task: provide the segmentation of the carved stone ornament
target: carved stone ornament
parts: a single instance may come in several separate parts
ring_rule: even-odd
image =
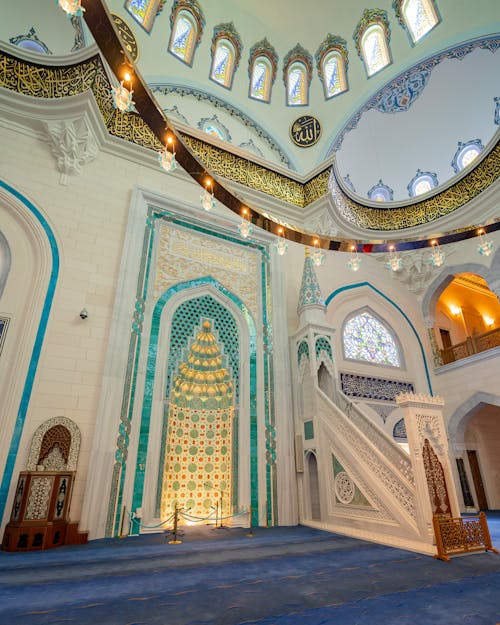
[[[56,466],[61,467],[56,470],[76,471],[81,441],[81,435],[78,426],[71,420],[65,417],[60,416],[51,418],[40,425],[35,432],[32,439],[27,466],[27,471],[35,471],[37,468],[42,442],[45,435],[50,429],[56,426],[61,425],[67,429],[71,435],[71,441],[67,461],[64,466],[62,466],[54,447],[50,454],[45,458],[44,465],[44,470],[54,470],[52,467]]]
[[[60,183],[66,185],[69,183],[68,177],[72,175],[80,175],[82,166],[94,160],[97,156],[99,152],[98,144],[94,133],[85,116],[78,119],[50,122],[45,122],[47,134],[51,142],[52,153],[56,160],[58,170],[62,173]]]

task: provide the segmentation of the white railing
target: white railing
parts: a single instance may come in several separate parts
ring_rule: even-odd
[[[344,449],[349,450],[350,454],[355,457],[359,467],[363,467],[365,472],[369,472],[371,476],[376,476],[378,484],[384,494],[384,499],[390,499],[392,510],[396,505],[413,529],[417,532],[416,505],[416,496],[414,483],[406,475],[407,471],[402,471],[395,466],[394,458],[399,457],[399,449],[391,450],[392,460],[386,457],[384,450],[378,448],[378,443],[384,441],[384,449],[389,449],[380,431],[375,434],[370,428],[366,428],[378,441],[372,440],[358,426],[352,418],[346,414],[318,388],[318,416],[321,420],[322,424],[335,441],[341,442]],[[364,423],[368,418],[356,411],[358,423]]]
[[[386,458],[410,483],[414,483],[413,471],[409,455],[383,430],[364,412],[363,406],[353,402],[349,397],[345,395],[342,391],[338,390],[336,394],[338,406],[344,413],[369,440],[383,453]]]

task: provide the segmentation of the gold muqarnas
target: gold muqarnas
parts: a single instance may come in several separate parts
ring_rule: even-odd
[[[180,364],[172,385],[168,415],[167,439],[161,509],[162,520],[169,517],[176,505],[189,510],[189,515],[206,518],[222,497],[222,516],[229,516],[231,510],[232,464],[233,384],[226,368],[210,322],[205,320],[191,345],[186,359]]]

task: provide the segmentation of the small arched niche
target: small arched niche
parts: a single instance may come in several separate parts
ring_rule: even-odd
[[[32,439],[27,467],[27,471],[76,471],[81,441],[81,435],[78,426],[70,419],[61,416],[49,419],[40,425],[35,432]]]

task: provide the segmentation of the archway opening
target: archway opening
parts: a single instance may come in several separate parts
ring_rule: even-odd
[[[309,492],[310,500],[311,520],[319,520],[321,519],[319,483],[317,461],[314,453],[308,453],[307,462],[309,482]]]
[[[435,315],[436,321],[434,331],[444,365],[500,345],[500,304],[496,295],[490,289],[485,279],[475,273],[461,273],[456,275],[443,291],[436,303]]]

